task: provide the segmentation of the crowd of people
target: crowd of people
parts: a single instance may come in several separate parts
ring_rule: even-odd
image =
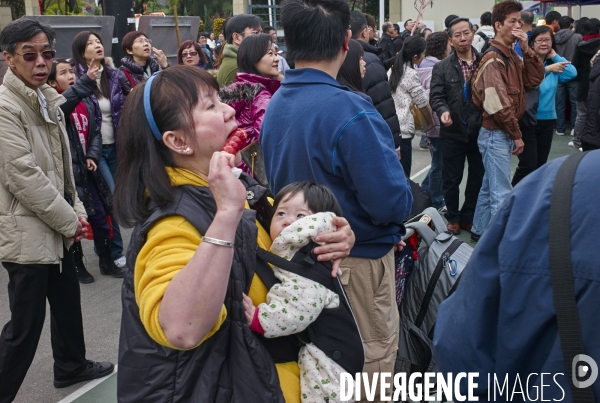
[[[403,249],[404,224],[413,202],[410,182],[413,137],[421,136],[420,147],[431,152],[431,168],[421,185],[429,194],[432,205],[445,215],[449,233],[470,232],[473,243],[481,240],[455,294],[443,304],[435,334],[436,360],[444,371],[521,373],[518,361],[479,367],[469,357],[485,363],[498,354],[491,345],[512,318],[499,301],[505,286],[497,279],[508,266],[513,267],[509,297],[524,302],[543,291],[524,292],[514,273],[547,270],[547,262],[505,232],[520,216],[524,227],[535,225],[531,213],[548,214],[547,191],[559,166],[547,163],[554,135],[567,134],[566,99],[570,99],[571,146],[586,152],[600,147],[600,20],[547,14],[544,25],[534,27],[533,14],[516,1],[504,0],[482,15],[479,27],[459,15],[447,16],[443,31],[433,32],[420,21],[406,20],[403,28],[385,21],[378,39],[374,17],[350,9],[344,0],[285,0],[280,17],[288,54],[281,56],[276,28],[263,26],[259,17],[245,14],[229,17],[218,39],[206,31],[180,45],[174,66],[143,31],[128,32],[120,41],[126,55],[115,68],[98,34],[87,30],[74,36],[71,59],[55,59],[53,28],[27,16],[12,22],[0,32],[0,45],[9,67],[0,90],[0,260],[8,273],[11,318],[0,334],[0,403],[13,401],[33,360],[44,322],[47,298],[50,304],[55,387],[59,388],[111,374],[114,364],[86,360],[79,285],[95,281],[84,263],[81,240],[93,239],[101,274],[123,279],[118,381],[118,402],[209,401],[301,402],[339,401],[339,377],[345,362],[339,351],[331,354],[314,338],[299,344],[296,334],[307,335],[321,313],[349,303],[364,350],[364,373],[394,372],[400,319],[396,303],[394,253]],[[286,260],[308,245],[312,262],[323,262],[344,287],[342,295],[279,267],[270,268],[256,250],[270,251]],[[544,336],[550,342],[526,352],[536,333],[524,332],[517,347],[507,342],[503,349],[532,354],[538,364],[558,337],[555,329]],[[221,150],[241,129],[246,133],[235,155]],[[120,226],[135,227],[125,257]],[[537,249],[548,248],[543,225],[533,237]],[[588,273],[591,257],[575,266],[575,277]],[[598,158],[589,158],[582,170],[597,172]],[[500,245],[518,252],[510,260],[498,254]],[[466,166],[468,177],[462,207],[459,192]],[[510,156],[518,155],[519,166],[511,179]],[[521,199],[531,202],[531,210],[515,208]],[[552,318],[552,304],[544,312]]]

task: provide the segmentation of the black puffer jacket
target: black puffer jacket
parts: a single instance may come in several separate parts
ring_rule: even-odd
[[[600,149],[600,54],[594,59],[594,64],[589,75],[589,82],[590,80],[587,102],[588,111],[584,129],[581,136],[581,141],[594,149]]]
[[[130,55],[121,59],[121,65],[119,69],[124,72],[128,79],[123,85],[122,83],[123,91],[127,96],[133,87],[141,82],[145,81],[150,76],[155,73],[162,70],[160,65],[157,60],[151,57],[147,60],[146,65],[142,66],[135,62],[132,56]],[[132,85],[128,75],[130,75],[135,84],[136,85]],[[145,72],[147,76],[145,79],[144,74]]]
[[[386,71],[392,66],[396,53],[395,54],[393,39],[389,35],[384,33],[381,38],[379,44],[380,52],[378,56],[382,63]]]
[[[247,294],[255,271],[257,239],[256,211],[245,210],[236,231],[234,256],[224,303],[228,314],[218,331],[194,349],[182,351],[161,346],[150,338],[141,321],[135,296],[132,269],[148,232],[157,221],[166,216],[177,215],[185,217],[201,234],[205,233],[215,214],[216,206],[213,196],[208,188],[190,186],[181,186],[176,189],[174,201],[156,210],[151,217],[135,226],[127,256],[127,267],[122,289],[122,315],[119,348],[119,366],[117,386],[118,403],[172,403],[181,402],[232,403],[261,402],[284,403],[274,362],[258,334],[251,331],[246,322],[241,293]],[[252,207],[267,191],[245,174],[240,177],[252,198],[247,201]]]
[[[395,147],[400,147],[401,141],[401,137],[400,126],[390,88],[386,71],[377,55],[378,50],[365,42],[359,41],[364,50],[364,54],[363,58],[366,63],[366,73],[363,79],[363,86],[367,95],[371,98],[373,104],[389,126],[393,136]]]
[[[442,124],[440,126],[440,137],[456,141],[468,142],[470,137],[477,136],[481,125],[481,112],[475,109],[471,100],[470,90],[467,103],[464,100],[464,88],[465,80],[459,62],[457,53],[453,51],[451,55],[442,60],[433,67],[432,76],[430,87],[430,95],[429,102],[434,112],[441,118],[442,114],[446,112],[450,112],[453,124],[448,127]],[[481,55],[472,47],[472,51],[476,53],[476,64],[481,60]]]
[[[586,102],[588,98],[589,84],[590,84],[589,77],[590,71],[591,69],[590,62],[592,58],[600,48],[600,38],[594,38],[581,41],[575,50],[572,62],[573,66],[578,70],[577,79],[579,83],[577,99],[578,102]]]
[[[88,173],[90,173],[98,190],[106,211],[110,213],[112,205],[112,196],[108,186],[98,170],[92,172],[87,170],[87,158],[92,159],[97,166],[100,162],[102,154],[102,139],[100,127],[96,126],[94,104],[89,97],[94,94],[97,88],[96,81],[90,79],[87,75],[83,75],[75,84],[62,94],[67,99],[60,107],[67,118],[65,126],[68,134],[73,170],[77,193],[89,215],[95,214],[93,198],[88,186]],[[76,127],[70,116],[80,102],[84,103],[87,109],[88,117],[88,127],[87,150],[84,150]]]

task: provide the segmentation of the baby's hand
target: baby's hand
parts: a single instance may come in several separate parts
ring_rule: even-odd
[[[252,300],[246,295],[243,292],[243,304],[247,321],[248,326],[251,326],[254,316],[256,308],[253,304]]]

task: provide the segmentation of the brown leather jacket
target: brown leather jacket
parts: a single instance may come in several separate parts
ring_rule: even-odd
[[[490,130],[501,130],[507,133],[512,140],[516,140],[522,137],[518,122],[525,110],[526,102],[525,92],[539,86],[544,79],[545,73],[543,62],[534,51],[530,48],[524,53],[522,61],[514,49],[507,47],[497,40],[492,40],[490,45],[497,48],[507,57],[509,64],[507,70],[501,55],[494,51],[487,52],[481,60],[472,80],[472,98],[476,107],[483,110],[483,127]]]

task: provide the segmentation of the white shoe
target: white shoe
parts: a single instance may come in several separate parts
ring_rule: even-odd
[[[126,267],[126,257],[122,256],[122,257],[114,261],[115,265],[121,269]]]
[[[556,134],[559,136],[563,136],[566,134],[563,132],[558,132],[557,130]]]
[[[438,212],[442,215],[446,214],[448,210],[447,211],[447,206],[444,205],[444,206],[438,209]]]
[[[574,141],[570,141],[568,144],[569,147],[574,147],[575,149],[575,146]]]

